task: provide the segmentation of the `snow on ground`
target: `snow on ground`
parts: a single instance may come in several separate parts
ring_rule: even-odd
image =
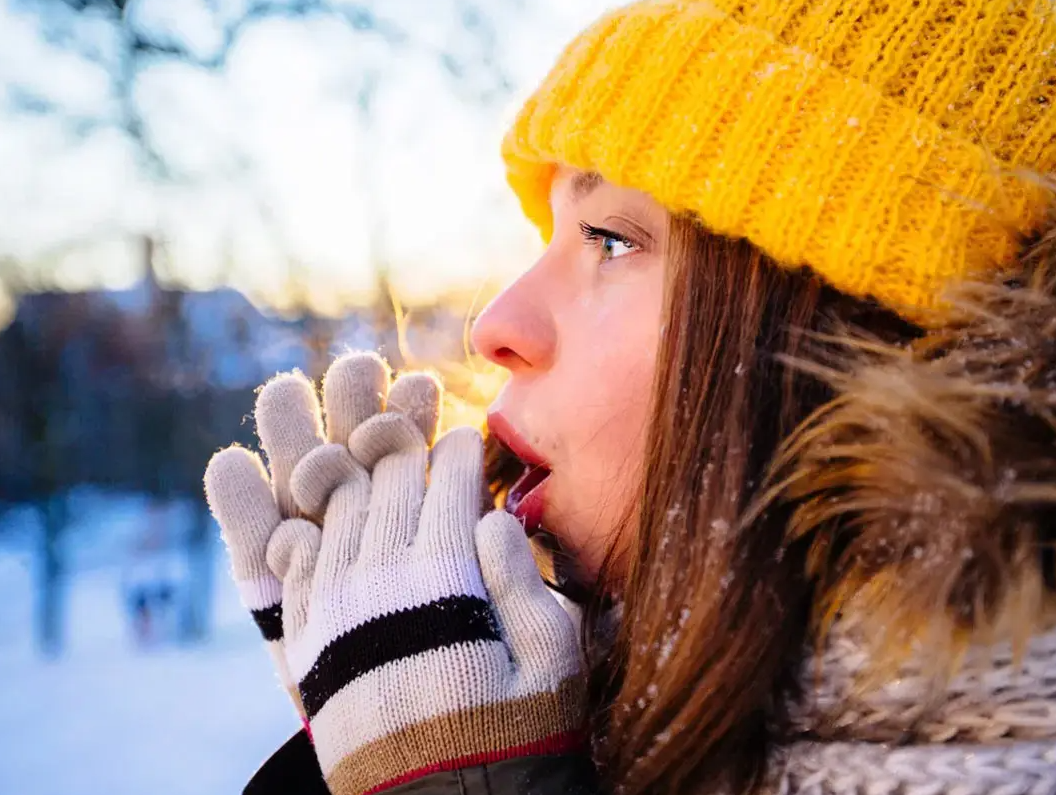
[[[298,727],[297,717],[273,675],[268,656],[227,575],[224,555],[217,554],[212,635],[199,646],[140,648],[131,640],[120,566],[101,564],[73,575],[68,591],[67,642],[64,654],[52,662],[41,657],[34,648],[32,616],[35,596],[30,557],[24,545],[0,547],[0,771],[1,795],[225,795],[239,792],[257,766]]]

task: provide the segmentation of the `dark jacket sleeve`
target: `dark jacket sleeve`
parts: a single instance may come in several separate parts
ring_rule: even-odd
[[[586,756],[577,755],[523,757],[455,771],[437,773],[388,789],[384,795],[600,795],[594,766]],[[262,765],[244,790],[244,795],[330,795],[306,732],[302,730],[295,735]]]
[[[259,768],[243,791],[243,795],[330,795],[317,760],[314,749],[306,731],[303,729],[294,735]]]

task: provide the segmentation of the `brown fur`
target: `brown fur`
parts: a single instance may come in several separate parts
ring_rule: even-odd
[[[794,364],[829,383],[837,394],[792,436],[776,466],[783,474],[779,492],[797,504],[788,527],[788,540],[809,539],[808,571],[820,582],[815,614],[824,626],[840,613],[849,611],[867,621],[876,665],[898,662],[915,641],[927,644],[930,659],[949,666],[965,642],[1011,638],[1020,643],[1052,621],[1056,506],[1056,226],[1029,248],[1016,271],[987,282],[962,285],[952,296],[953,312],[948,322],[907,345],[884,344],[846,326],[822,340],[826,350],[839,353]]]

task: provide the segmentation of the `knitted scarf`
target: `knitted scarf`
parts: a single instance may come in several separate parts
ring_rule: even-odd
[[[1034,636],[1021,651],[1006,643],[989,649],[969,648],[958,672],[938,692],[922,652],[878,687],[870,689],[861,684],[869,669],[869,657],[857,632],[838,629],[831,634],[825,650],[804,669],[805,691],[812,694],[798,706],[792,722],[800,738],[778,748],[767,781],[771,793],[814,795],[890,794],[917,793],[961,795],[1053,795],[1056,791],[1056,629]]]

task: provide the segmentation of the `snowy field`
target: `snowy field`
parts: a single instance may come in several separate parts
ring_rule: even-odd
[[[210,639],[199,646],[141,648],[133,641],[122,589],[123,570],[95,545],[96,554],[73,555],[80,565],[69,585],[65,652],[54,661],[46,660],[35,650],[32,619],[35,595],[28,543],[11,543],[0,547],[0,681],[4,682],[0,705],[0,795],[224,795],[238,793],[256,767],[300,725],[273,675],[267,655],[227,576],[225,555],[216,554],[216,590]],[[139,512],[125,508],[126,518]]]

